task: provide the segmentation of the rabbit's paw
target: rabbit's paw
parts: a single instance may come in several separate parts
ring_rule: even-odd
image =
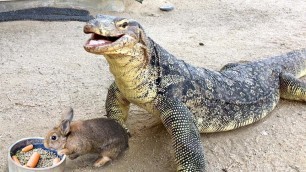
[[[58,151],[57,150],[57,154],[61,156],[64,155],[68,155],[69,154],[69,150],[67,149],[62,149]]]
[[[112,159],[108,158],[110,157],[104,156],[103,157],[96,160],[94,164],[94,167],[100,167],[104,165]]]

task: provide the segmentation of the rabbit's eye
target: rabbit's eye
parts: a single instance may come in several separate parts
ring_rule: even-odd
[[[55,136],[51,136],[51,140],[57,140],[57,137]]]

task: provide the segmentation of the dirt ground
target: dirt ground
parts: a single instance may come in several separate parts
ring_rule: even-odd
[[[89,37],[82,32],[83,22],[53,22],[20,21],[0,23],[0,80],[1,84],[0,89],[0,171],[7,171],[7,152],[9,145],[24,137],[42,136],[59,121],[61,113],[66,107],[71,106],[75,109],[75,119],[88,119],[105,115],[104,105],[108,86],[112,83],[113,79],[108,69],[108,65],[102,56],[98,56],[85,52],[83,45]],[[242,60],[254,60],[269,56],[278,55],[296,49],[306,48],[306,0],[301,0],[257,0],[249,1],[239,0],[217,1],[213,0],[197,1],[168,0],[176,8],[170,12],[162,12],[157,8],[166,2],[159,0],[153,1],[145,0],[142,5],[137,3],[132,0],[128,0],[126,12],[122,13],[102,13],[137,19],[146,30],[148,35],[170,52],[182,59],[197,66],[217,70],[227,63]],[[255,124],[228,132],[201,135],[202,141],[204,145],[208,171],[217,172],[227,171],[232,172],[240,171],[265,172],[275,171],[298,172],[306,171],[306,104],[282,100],[273,112],[266,118]],[[102,168],[91,168],[92,162],[96,157],[92,155],[81,157],[73,161],[67,160],[67,171],[143,172],[164,171],[175,171],[175,166],[170,138],[163,126],[147,127],[155,117],[140,109],[132,107],[127,123],[132,132],[129,150],[117,160]],[[204,46],[198,44],[203,42]]]

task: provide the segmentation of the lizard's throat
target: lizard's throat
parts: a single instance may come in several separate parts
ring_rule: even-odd
[[[114,76],[116,85],[117,85],[120,91],[126,98],[135,103],[145,103],[151,101],[155,98],[156,94],[156,87],[153,81],[154,81],[152,72],[145,62],[145,57],[142,52],[137,53],[134,50],[134,55],[104,55],[109,64],[110,71]]]

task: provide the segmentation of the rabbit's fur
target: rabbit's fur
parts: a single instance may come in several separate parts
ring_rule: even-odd
[[[59,125],[48,132],[44,140],[44,145],[46,148],[55,149],[58,151],[58,154],[63,154],[68,155],[69,159],[74,159],[81,155],[89,153],[98,153],[100,156],[93,165],[97,167],[103,166],[107,162],[114,159],[122,152],[128,148],[128,135],[126,131],[121,127],[119,123],[111,119],[103,118],[98,118],[86,120],[72,121],[73,117],[73,110],[71,107],[66,114],[65,112],[62,116],[62,119]]]

